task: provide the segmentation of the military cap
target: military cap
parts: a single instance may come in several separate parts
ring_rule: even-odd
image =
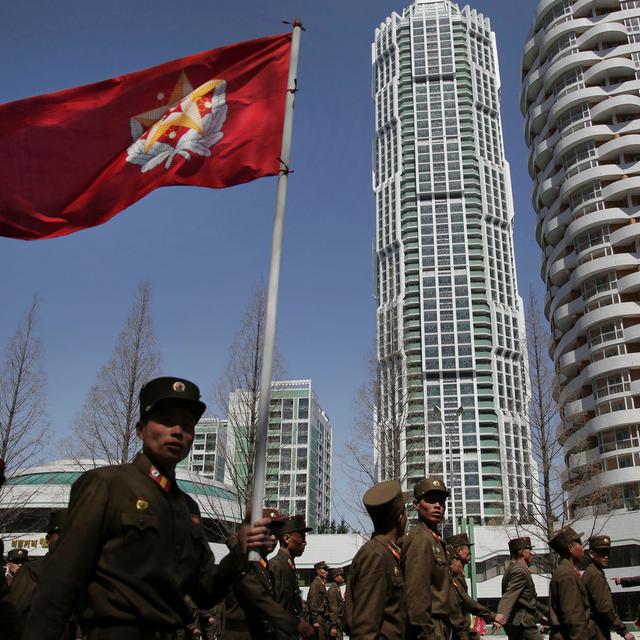
[[[61,531],[67,514],[67,509],[59,509],[57,510],[53,510],[49,513],[49,517],[46,532],[49,535]]]
[[[277,509],[269,508],[264,508],[262,514],[262,518],[271,518],[270,528],[275,529],[281,529],[283,525],[284,527],[285,521],[281,518],[280,513]]]
[[[508,545],[510,552],[512,553],[518,550],[527,549],[532,549],[532,545],[530,537],[520,537],[509,540]]]
[[[28,560],[28,550],[25,548],[13,548],[8,551],[7,558],[9,562],[14,562],[21,561],[23,562]]]
[[[611,547],[611,538],[606,535],[597,535],[589,538],[589,550],[609,550]]]
[[[344,576],[344,571],[342,568],[338,567],[339,568],[333,568],[329,570],[328,580],[333,581],[336,577],[340,575]]]
[[[414,486],[414,496],[416,500],[420,500],[426,493],[432,492],[436,492],[448,495],[450,495],[450,491],[447,489],[443,480],[437,477],[426,477]]]
[[[182,404],[191,411],[197,422],[206,409],[206,405],[200,400],[200,390],[195,384],[185,379],[172,377],[159,377],[146,383],[140,390],[140,415],[142,420],[155,407],[161,403],[177,403]]]
[[[369,488],[365,493],[363,497],[363,503],[367,511],[374,522],[381,521],[391,521],[404,511],[405,503],[400,483],[398,480],[388,480],[376,484]]]
[[[322,569],[328,570],[329,568],[326,562],[324,561],[320,561],[314,564],[314,570],[317,570],[315,571]]]
[[[283,523],[278,532],[280,536],[296,532],[306,533],[312,531],[312,528],[306,526],[306,522],[303,515],[295,515],[284,518]]]
[[[462,546],[472,546],[467,533],[459,533],[461,534],[456,534],[449,537],[445,540],[445,544],[455,549]]]
[[[576,533],[574,529],[568,526],[559,530],[549,541],[549,546],[555,551],[560,554],[564,552],[567,547],[573,542],[581,542],[582,533]]]

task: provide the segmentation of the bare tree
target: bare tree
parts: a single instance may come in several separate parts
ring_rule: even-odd
[[[226,443],[224,447],[225,481],[232,485],[237,496],[239,512],[244,515],[246,506],[251,501],[258,415],[258,404],[263,361],[263,348],[265,328],[266,302],[264,288],[260,284],[255,291],[245,311],[241,325],[230,348],[226,368],[219,382],[214,388],[214,400],[222,415],[226,416],[228,423]],[[273,375],[276,380],[282,374],[282,362],[277,350],[274,356]],[[211,505],[214,511],[216,505]]]
[[[406,480],[408,456],[404,442],[408,425],[408,386],[403,383],[404,375],[402,358],[398,352],[390,354],[379,361],[375,352],[368,357],[368,379],[358,390],[355,401],[356,413],[351,436],[345,444],[344,454],[339,454],[343,468],[350,480],[344,502],[352,508],[350,515],[358,518],[358,527],[362,530],[370,529],[370,522],[362,505],[361,497],[365,490],[378,481],[390,479]]]
[[[143,282],[138,285],[134,303],[116,342],[111,358],[99,371],[96,382],[91,389],[80,415],[73,428],[75,436],[71,447],[74,457],[88,457],[95,463],[99,461],[115,464],[128,463],[137,453],[136,425],[139,415],[139,391],[142,384],[157,375],[161,358],[157,351],[151,316],[151,289],[148,282]]]
[[[30,307],[14,334],[9,340],[6,347],[0,375],[0,459],[4,460],[6,465],[6,474],[9,478],[23,470],[26,465],[33,465],[43,446],[45,436],[48,430],[45,413],[45,396],[46,378],[43,365],[41,340],[35,335],[35,328],[39,301],[34,297]],[[20,498],[14,498],[9,485],[0,490],[9,494],[9,498],[4,498],[5,506],[0,517],[0,530],[10,528],[25,510],[31,500],[35,498],[36,490],[22,492]]]
[[[0,373],[0,459],[5,460],[7,477],[19,472],[27,463],[32,464],[43,446],[43,439],[47,429],[45,422],[45,395],[46,377],[43,366],[41,341],[35,334],[35,326],[38,307],[38,301],[35,297],[28,311],[19,325],[17,331],[9,340],[5,350],[4,359]]]

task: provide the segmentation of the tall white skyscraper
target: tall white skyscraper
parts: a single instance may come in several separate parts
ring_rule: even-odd
[[[567,466],[563,481],[570,516],[589,515],[600,510],[640,508],[640,228],[640,96],[640,0],[614,0],[587,2],[580,0],[540,1],[523,55],[523,83],[521,103],[529,152],[529,169],[534,182],[533,203],[538,215],[537,239],[543,252],[542,272],[547,288],[545,311],[551,325],[552,339],[550,351],[555,363],[562,420],[561,437]]]
[[[504,156],[500,115],[500,83],[495,38],[488,19],[468,7],[461,9],[450,0],[416,0],[400,15],[393,13],[376,31],[372,51],[376,133],[373,184],[376,198],[377,324],[380,391],[377,409],[377,465],[380,478],[400,475],[408,489],[427,473],[445,476],[454,489],[451,504],[456,517],[473,516],[477,522],[494,523],[528,514],[532,505],[536,465],[532,458],[526,411],[528,387],[522,305],[517,289],[513,250],[513,212],[509,168]]]

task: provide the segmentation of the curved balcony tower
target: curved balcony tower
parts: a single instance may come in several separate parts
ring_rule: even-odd
[[[546,285],[545,312],[551,326],[550,354],[555,364],[566,468],[563,479],[570,516],[581,516],[607,509],[640,508],[640,213],[640,0],[541,0],[523,54],[521,108],[525,118],[525,134],[529,152],[529,171],[534,182],[532,201],[538,218],[536,234],[542,253],[541,275]]]

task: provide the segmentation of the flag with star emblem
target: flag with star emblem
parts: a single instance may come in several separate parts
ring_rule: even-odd
[[[56,237],[101,224],[158,187],[186,184],[220,189],[280,172],[280,156],[292,34],[282,34],[227,46],[98,83],[0,105],[0,235],[28,240]]]

